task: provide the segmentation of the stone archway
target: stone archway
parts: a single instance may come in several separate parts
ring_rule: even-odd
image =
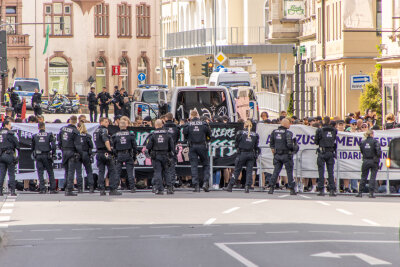
[[[49,85],[50,87],[49,80],[49,61],[52,62],[52,59],[59,58],[61,58],[65,60],[65,61],[68,65],[68,94],[69,96],[73,96],[74,95],[72,89],[72,75],[73,71],[72,64],[72,59],[69,57],[65,56],[63,51],[55,51],[53,55],[48,58],[46,58],[46,63],[44,71],[45,71],[46,75],[46,88],[45,95],[49,95]]]

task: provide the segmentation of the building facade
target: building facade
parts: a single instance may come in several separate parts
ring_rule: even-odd
[[[130,95],[138,84],[138,73],[146,73],[145,83],[156,83],[160,81],[154,70],[159,64],[159,0],[106,1],[98,0],[39,0],[33,1],[11,0],[1,0],[1,10],[2,18],[7,16],[7,22],[11,23],[15,21],[23,24],[16,26],[7,26],[7,31],[11,30],[8,37],[8,85],[12,84],[14,77],[38,78],[46,95],[54,89],[59,92],[70,96],[76,93],[83,95],[89,91],[90,86],[95,86],[98,93],[105,86],[112,94],[114,85],[126,88]],[[44,52],[47,31],[49,36],[48,47]],[[15,20],[11,15],[15,8]]]

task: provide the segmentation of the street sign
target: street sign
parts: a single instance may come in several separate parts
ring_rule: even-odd
[[[219,71],[221,69],[226,68],[222,65],[220,65],[216,67],[216,70]]]
[[[215,56],[215,60],[221,65],[228,59],[225,55],[224,53],[220,52]]]
[[[112,68],[112,75],[115,76],[119,76],[121,73],[121,67],[118,65],[113,65]]]
[[[372,80],[370,75],[352,75],[351,78],[351,90],[362,90],[364,85],[371,82],[371,80]]]
[[[229,58],[229,66],[234,67],[244,67],[251,66],[253,65],[253,61],[252,57],[232,57],[234,58]]]
[[[145,80],[146,79],[146,75],[143,73],[139,73],[138,76],[138,80],[141,82]]]

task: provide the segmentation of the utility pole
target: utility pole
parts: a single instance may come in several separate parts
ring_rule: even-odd
[[[213,61],[215,65],[215,58],[217,54],[217,14],[216,16],[217,8],[217,0],[213,0],[213,34],[213,53],[214,57]]]
[[[278,91],[279,107],[279,115],[280,117],[281,109],[282,109],[281,106],[281,92],[282,94],[281,89],[281,53],[278,53]]]
[[[162,12],[163,0],[160,0],[160,19],[159,17],[160,25],[160,61],[160,84],[163,84],[163,19]]]

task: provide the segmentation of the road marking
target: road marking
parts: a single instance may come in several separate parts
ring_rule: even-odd
[[[329,206],[332,205],[328,203],[323,201],[317,201],[315,202],[325,206]]]
[[[9,225],[7,224],[0,224],[0,229],[8,228]],[[8,232],[9,232],[9,231],[8,230]]]
[[[122,230],[137,229],[141,227],[116,227],[114,228],[110,228],[113,230]]]
[[[288,195],[280,195],[282,196],[278,196],[278,198],[284,198],[290,196]]]
[[[336,211],[340,212],[347,215],[352,215],[354,214],[346,210],[342,209],[336,209]]]
[[[203,234],[183,234],[182,237],[199,237],[208,236],[212,236],[212,234],[210,233],[207,233]]]
[[[129,238],[129,236],[101,236],[96,238],[101,239],[114,239],[125,238]]]
[[[311,233],[341,233],[338,231],[308,231]]]
[[[76,229],[72,229],[72,231],[89,231],[102,230],[102,228],[80,228]]]
[[[316,257],[335,258],[341,259],[343,256],[352,256],[356,257],[370,265],[391,265],[391,263],[362,253],[333,253],[328,251],[316,254],[314,254],[309,256]]]
[[[224,235],[249,235],[256,234],[256,232],[240,232],[236,233],[224,233]]]
[[[265,200],[261,200],[252,202],[252,204],[260,204],[268,201],[266,198]]]
[[[0,216],[0,222],[6,222],[10,221],[10,216]]]
[[[14,207],[15,204],[13,203],[4,203],[3,205],[3,209],[5,207],[9,208],[10,207]]]
[[[156,226],[154,227],[149,227],[152,229],[164,229],[175,228],[179,228],[182,226]]]
[[[311,197],[303,195],[301,195],[299,196],[307,199],[311,199]]]
[[[15,199],[10,199],[8,198],[4,201],[9,202],[14,202],[17,200]]]
[[[36,230],[29,230],[32,232],[52,232],[61,231],[61,229],[40,229]]]
[[[229,226],[260,226],[264,224],[261,223],[240,223],[236,224],[229,224]]]
[[[216,218],[211,218],[207,220],[203,225],[210,225],[216,221]]]
[[[80,237],[62,237],[58,238],[55,238],[55,240],[78,240],[83,238]]]
[[[362,221],[374,226],[380,226],[380,224],[375,222],[368,219],[362,219]]]
[[[169,235],[163,234],[165,235],[140,235],[141,238],[144,238],[151,237],[149,238],[154,237],[158,237],[163,238],[171,236]]]
[[[241,208],[239,207],[233,207],[233,208],[226,210],[223,212],[221,213],[225,214],[228,214],[233,212]]]
[[[11,214],[13,211],[13,209],[1,209],[0,212],[0,214]]]
[[[380,232],[352,232],[355,234],[378,234],[376,235],[382,234],[382,235],[386,233]]]
[[[43,238],[34,238],[30,239],[13,239],[16,241],[41,241],[45,239]]]
[[[9,230],[6,232],[11,233],[19,233],[23,231],[21,230]]]
[[[284,234],[293,233],[297,233],[300,231],[280,231],[278,232],[264,232],[267,234]]]
[[[214,244],[229,255],[237,260],[243,264],[248,267],[257,267],[257,265],[256,265],[242,256],[238,253],[226,246],[225,244],[221,243],[214,243]]]

